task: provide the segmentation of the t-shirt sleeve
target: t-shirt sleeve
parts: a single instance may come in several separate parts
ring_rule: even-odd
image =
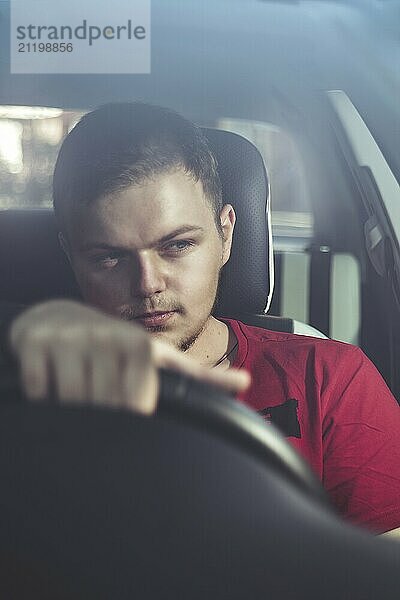
[[[330,390],[326,390],[323,425],[323,445],[324,459],[323,482],[340,513],[351,522],[363,526],[376,533],[382,533],[400,526],[400,408],[377,369],[358,347],[348,346],[341,359],[333,368],[335,375],[329,378],[334,382]]]

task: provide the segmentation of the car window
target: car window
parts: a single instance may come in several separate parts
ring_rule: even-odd
[[[23,208],[50,207],[52,202],[51,189],[52,172],[61,141],[83,113],[74,111],[67,111],[52,107],[2,106],[0,110],[0,209],[13,208]]]
[[[0,107],[0,170],[2,183],[0,195],[0,208],[27,208],[50,207],[52,202],[51,189],[51,177],[58,151],[62,140],[85,111],[69,111],[47,107]],[[311,238],[313,234],[313,215],[305,172],[300,153],[292,136],[280,127],[271,123],[222,117],[214,125],[219,128],[234,132],[245,137],[255,144],[263,156],[267,169],[270,183],[273,233],[276,249],[289,249],[301,239]]]
[[[389,166],[383,153],[351,99],[341,90],[327,92],[329,99],[340,121],[355,158],[360,167],[369,169],[390,218],[398,239],[400,239],[400,190],[399,183]]]
[[[313,213],[310,201],[308,184],[301,156],[295,141],[290,133],[275,124],[242,119],[222,118],[217,121],[217,126],[223,129],[234,132],[248,139],[256,145],[263,157],[268,173],[270,186],[273,234],[275,242],[275,249],[290,249],[292,243],[296,240],[313,237]]]

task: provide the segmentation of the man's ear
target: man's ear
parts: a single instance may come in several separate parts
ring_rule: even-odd
[[[229,204],[225,204],[221,210],[220,215],[220,219],[221,227],[223,235],[223,247],[222,262],[222,266],[226,264],[229,259],[231,251],[233,235],[234,228],[236,220],[236,215],[233,207]]]
[[[68,242],[61,231],[58,234],[58,238],[60,245],[62,249],[66,255],[70,264],[72,265],[71,254]]]

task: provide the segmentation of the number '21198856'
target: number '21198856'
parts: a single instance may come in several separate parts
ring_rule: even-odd
[[[73,43],[46,43],[42,42],[36,43],[37,42],[31,43],[18,43],[18,52],[72,52],[73,50]]]

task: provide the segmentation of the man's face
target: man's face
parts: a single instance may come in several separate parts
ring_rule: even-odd
[[[212,209],[204,194],[201,182],[195,183],[190,176],[180,170],[160,175],[120,192],[102,197],[81,210],[70,227],[68,243],[64,243],[84,299],[89,303],[126,320],[135,319],[149,331],[182,350],[189,348],[205,328],[215,301],[220,270],[229,257],[235,216],[231,205],[225,205],[220,214],[224,236],[223,240],[217,230]]]

